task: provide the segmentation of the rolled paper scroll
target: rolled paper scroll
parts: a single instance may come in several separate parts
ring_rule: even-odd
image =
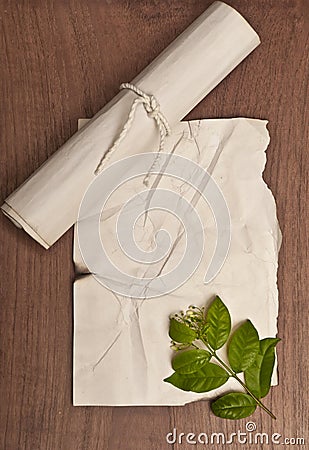
[[[108,151],[124,124],[136,95],[129,91],[122,91],[96,115],[88,124],[75,134],[25,182],[7,198],[1,209],[16,225],[21,227],[47,249],[54,243],[76,222],[80,203],[87,188],[95,176],[94,172],[103,155]],[[172,128],[184,117],[250,53],[259,45],[259,36],[236,10],[221,2],[215,2],[152,62],[132,83],[143,91],[154,96],[160,105],[160,109]],[[137,108],[135,119],[129,132],[117,149],[109,158],[108,165],[126,156],[157,150],[159,135],[155,122],[148,117],[142,105]]]

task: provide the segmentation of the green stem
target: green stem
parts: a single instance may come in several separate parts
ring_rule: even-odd
[[[274,419],[276,420],[276,418],[272,412],[254,395],[246,385],[228,365],[217,355],[216,351],[212,349],[208,343],[208,342],[203,339],[201,339],[204,344],[210,352],[212,355],[229,374],[240,383],[240,384],[246,391],[256,402],[262,409]]]

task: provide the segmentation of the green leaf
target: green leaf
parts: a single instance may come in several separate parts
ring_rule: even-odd
[[[231,320],[229,312],[227,308],[220,298],[217,296],[210,306],[207,312],[206,319],[206,323],[209,324],[205,334],[210,345],[214,350],[221,348],[226,342],[230,333],[231,327]]]
[[[197,371],[207,363],[211,359],[211,355],[208,351],[201,349],[193,349],[176,354],[172,362],[172,366],[174,370],[180,374],[189,374]]]
[[[275,347],[280,340],[276,338],[266,338],[260,341],[260,349],[258,354],[254,362],[245,372],[245,377],[246,385],[257,398],[261,398],[265,397],[268,393],[270,388],[272,375],[275,361]]]
[[[200,370],[190,374],[181,374],[177,372],[173,373],[170,377],[167,378],[163,381],[170,383],[176,387],[185,391],[190,391],[200,393],[207,392],[217,388],[224,384],[228,380],[229,376],[227,372],[222,368],[215,364],[207,362]]]
[[[254,399],[250,395],[242,393],[229,393],[212,402],[211,407],[212,410],[215,415],[221,418],[235,420],[244,418],[249,416],[254,413],[257,405]]]
[[[249,368],[254,362],[256,358],[260,348],[259,343],[259,337],[257,331],[249,319],[244,324],[239,327],[233,334],[229,344],[228,351],[228,358],[231,366],[233,370],[237,373],[242,372]]]
[[[169,335],[173,341],[181,343],[192,343],[197,337],[197,333],[193,330],[187,325],[172,318],[170,321]]]

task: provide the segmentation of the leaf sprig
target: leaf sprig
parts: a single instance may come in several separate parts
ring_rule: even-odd
[[[239,419],[251,416],[258,405],[274,419],[274,415],[260,400],[269,393],[275,360],[275,347],[280,340],[276,338],[267,338],[260,340],[258,333],[253,324],[248,320],[238,327],[230,337],[231,327],[231,319],[229,311],[218,295],[212,302],[207,310],[191,305],[186,312],[173,315],[170,319],[169,335],[172,340],[172,349],[177,352],[172,361],[173,374],[164,380],[182,390],[200,393],[211,391],[225,384],[231,377],[237,380],[246,393],[238,392],[226,394],[220,397],[211,404],[211,409],[216,416],[227,419]],[[228,364],[216,352],[228,342],[227,348]],[[241,372],[244,376],[244,381],[238,376]],[[212,358],[216,363],[210,362]]]

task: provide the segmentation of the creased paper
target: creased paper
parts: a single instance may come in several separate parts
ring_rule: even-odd
[[[196,208],[202,220],[206,238],[204,255],[197,270],[189,280],[173,292],[158,298],[139,300],[122,297],[113,293],[100,284],[88,270],[80,253],[77,238],[74,245],[74,258],[79,277],[74,285],[74,405],[179,405],[205,398],[213,398],[219,394],[240,387],[232,380],[220,388],[205,394],[184,392],[162,381],[172,373],[171,364],[172,351],[169,347],[168,327],[170,314],[186,308],[191,304],[202,306],[218,294],[230,309],[233,325],[249,318],[255,325],[261,338],[277,335],[278,295],[276,281],[278,251],[280,247],[281,236],[276,216],[276,206],[272,194],[261,177],[267,159],[265,153],[269,140],[265,120],[239,118],[234,119],[217,119],[182,122],[175,127],[172,135],[167,139],[165,151],[182,155],[196,162],[208,170],[219,186],[226,200],[230,212],[232,231],[230,250],[221,271],[211,283],[205,285],[203,281],[204,273],[212,254],[216,239],[216,230],[212,213],[202,200],[197,202]],[[145,188],[142,178],[138,178],[112,196],[101,221],[102,241],[107,247],[115,263],[124,269],[140,276],[153,276],[166,261],[160,262],[156,265],[145,266],[128,263],[115,238],[115,222],[122,205],[130,196]],[[153,248],[156,231],[163,228],[169,231],[174,240],[180,228],[175,218],[163,211],[151,211],[144,222],[137,223],[136,240],[148,250]],[[181,196],[192,198],[192,188],[175,179],[163,176],[158,185],[174,191]],[[176,264],[183,250],[181,242],[175,249],[163,270],[168,270]],[[276,384],[276,374],[272,380]]]
[[[76,222],[79,205],[88,186],[95,177],[94,172],[101,158],[107,151],[123,126],[131,106],[136,96],[130,92],[124,91],[119,94],[94,117],[84,128],[74,135],[24,183],[7,198],[1,209],[16,225],[21,227],[47,249],[58,239]],[[221,2],[215,2],[144,70],[132,82],[146,93],[154,95],[161,107],[162,112],[172,128],[249,54],[260,42],[257,34],[236,10]],[[158,133],[154,120],[149,119],[142,105],[137,110],[134,123],[124,142],[111,157],[109,164],[131,154],[154,151],[158,142]]]

